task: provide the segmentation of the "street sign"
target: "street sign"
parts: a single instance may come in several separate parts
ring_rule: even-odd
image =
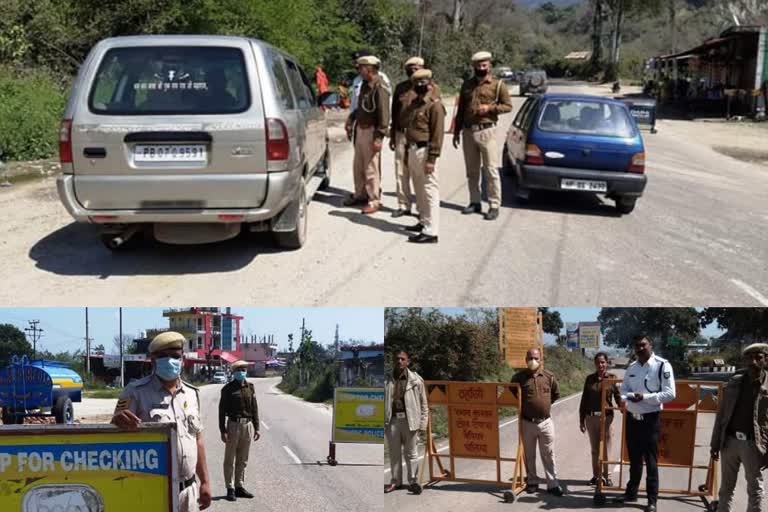
[[[48,425],[39,427],[21,426],[6,426],[0,429],[0,499],[4,511],[15,512],[59,511],[64,512],[135,512],[166,512],[178,510],[178,486],[175,424],[146,424],[136,432],[122,431],[111,425]]]
[[[353,443],[384,444],[384,388],[336,388],[334,394],[333,423],[332,443]]]
[[[526,308],[499,308],[499,325],[500,329],[499,348],[502,355],[508,366],[515,368],[522,368],[526,366],[525,356],[528,350],[532,348],[542,349],[543,339],[541,316],[537,308],[532,307]]]
[[[580,348],[591,348],[595,349],[599,347],[600,343],[600,322],[579,322],[579,342]]]
[[[497,384],[467,383],[455,383],[449,386],[449,401],[454,404],[449,407],[449,425],[451,453],[458,456],[495,459],[498,455],[498,413],[496,404],[497,396]]]
[[[567,322],[566,325],[566,331],[567,349],[579,349],[579,338],[578,323],[574,322]]]

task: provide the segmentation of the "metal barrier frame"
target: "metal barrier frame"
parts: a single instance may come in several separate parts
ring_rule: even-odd
[[[606,395],[613,385],[619,385],[624,379],[603,379],[601,391],[602,397],[601,403],[600,440],[598,456],[601,472],[605,465],[619,465],[619,475],[618,484],[610,487],[603,484],[602,478],[598,478],[593,501],[596,506],[601,506],[605,504],[606,498],[602,491],[625,491],[622,486],[624,470],[631,463],[623,461],[626,423],[626,411],[618,406],[608,407],[606,403]],[[659,494],[668,494],[691,497],[700,497],[707,509],[713,512],[717,510],[718,503],[717,499],[719,484],[717,476],[718,463],[710,457],[708,465],[682,465],[657,462],[659,468],[665,467],[683,469],[688,468],[688,484],[687,489],[669,489],[659,488]],[[700,413],[712,413],[717,414],[722,397],[724,382],[714,381],[677,380],[676,389],[682,386],[694,387],[697,398],[693,405],[694,425],[698,425],[698,417]],[[622,422],[618,439],[621,447],[619,461],[605,460],[611,458],[605,451],[606,423],[606,411],[622,411]],[[714,409],[701,408],[701,390],[704,386],[717,388]],[[698,486],[697,491],[693,491],[693,469],[707,469],[707,474],[704,483]],[[710,446],[697,444],[694,436],[693,441],[693,449]],[[646,491],[641,486],[637,491]],[[671,409],[676,411],[680,409]]]
[[[495,457],[475,457],[463,455],[454,455],[450,452],[442,454],[438,453],[432,435],[432,413],[430,408],[427,426],[427,440],[425,448],[425,460],[429,466],[429,481],[424,485],[427,487],[443,481],[495,485],[511,488],[504,492],[504,502],[513,503],[520,492],[525,489],[524,461],[524,451],[522,435],[522,423],[518,421],[518,433],[516,458],[501,457],[498,449]],[[495,407],[497,411],[501,407],[515,407],[519,418],[521,407],[521,387],[518,383],[445,381],[425,381],[429,407],[436,406],[446,407],[450,413],[451,407],[468,405],[463,402],[451,402],[448,387],[457,384],[466,385],[471,384],[496,386],[496,398],[493,404],[481,404],[488,407]],[[460,459],[496,461],[496,480],[486,480],[455,477],[455,459]],[[429,389],[434,386],[446,386],[445,402],[433,403],[429,401]],[[502,480],[501,469],[501,462],[515,462],[512,479],[506,481]],[[444,468],[441,458],[449,458],[450,468],[449,472]],[[424,469],[427,464],[423,463],[420,472],[419,483],[423,483]],[[497,426],[496,433],[497,437],[496,443],[499,449],[499,433]],[[439,468],[440,474],[435,472],[435,465]],[[508,391],[499,392],[499,388],[503,388]],[[450,438],[450,419],[449,421],[449,440]]]

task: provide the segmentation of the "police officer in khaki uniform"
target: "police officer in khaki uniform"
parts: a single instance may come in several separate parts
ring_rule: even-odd
[[[462,210],[462,214],[481,213],[481,165],[485,172],[488,185],[489,210],[485,215],[485,219],[494,220],[498,217],[501,200],[501,185],[499,173],[499,154],[496,141],[496,126],[499,114],[507,113],[512,110],[512,104],[506,84],[491,75],[491,65],[492,55],[488,52],[478,52],[472,56],[474,76],[464,81],[459,96],[454,129],[453,144],[456,149],[462,142],[470,199],[470,204]]]
[[[184,340],[181,334],[169,331],[157,335],[149,345],[149,350],[154,372],[149,376],[131,383],[122,390],[111,422],[122,429],[136,430],[142,422],[152,422],[177,423],[177,438],[179,487],[179,512],[189,512],[208,508],[211,502],[211,494],[202,433],[203,427],[200,412],[200,405],[198,389],[180,380]],[[196,479],[196,474],[199,481],[199,489]]]
[[[374,56],[363,56],[357,61],[360,74],[364,80],[357,102],[357,107],[350,115],[346,123],[347,137],[354,140],[354,154],[353,175],[355,187],[354,193],[343,202],[345,206],[361,205],[363,214],[372,214],[377,212],[381,206],[379,158],[383,142],[389,131],[390,115],[389,95],[379,75],[380,60]]]
[[[405,71],[408,78],[396,85],[392,98],[391,114],[390,149],[395,152],[395,165],[396,189],[398,204],[398,209],[391,215],[395,218],[412,214],[411,176],[405,161],[406,144],[405,133],[408,121],[404,115],[407,108],[417,95],[414,91],[413,83],[411,79],[413,73],[424,68],[424,60],[420,57],[411,57],[404,63]],[[440,90],[438,84],[432,83],[430,94],[433,98],[440,99]]]
[[[743,353],[747,369],[733,375],[724,389],[722,399],[716,418],[711,439],[711,454],[714,460],[721,460],[721,481],[718,506],[718,512],[730,512],[732,508],[732,500],[740,466],[743,466],[748,498],[747,512],[760,512],[764,511],[765,492],[763,471],[768,470],[768,344],[756,343],[745,348]]]
[[[246,381],[248,362],[240,360],[232,364],[233,379],[222,388],[219,406],[219,426],[222,440],[226,445],[224,459],[224,478],[227,489],[226,500],[235,501],[237,497],[253,499],[253,495],[244,488],[245,469],[247,465],[251,441],[256,441],[260,438],[259,429],[258,407],[253,384]]]
[[[445,109],[440,99],[433,96],[432,71],[422,68],[412,74],[411,79],[416,97],[405,109],[404,116],[407,121],[405,134],[406,142],[406,163],[414,182],[419,214],[419,224],[405,228],[416,233],[409,238],[409,242],[418,243],[438,243],[440,198],[436,160],[440,156],[443,140]]]

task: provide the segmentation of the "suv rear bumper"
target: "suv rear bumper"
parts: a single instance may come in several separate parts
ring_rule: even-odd
[[[565,178],[581,180],[606,181],[608,191],[603,194],[619,196],[640,197],[643,193],[647,183],[647,175],[625,172],[617,172],[547,166],[521,165],[522,175],[522,186],[533,189],[561,190],[561,180]]]
[[[60,175],[57,179],[57,189],[59,197],[67,211],[77,222],[88,223],[102,223],[92,220],[96,216],[110,216],[104,223],[112,224],[165,223],[191,223],[254,222],[267,220],[276,216],[282,211],[297,197],[300,174],[287,171],[269,173],[266,198],[258,208],[236,208],[186,209],[87,209],[82,206],[75,195],[74,181],[75,176],[71,174]],[[236,216],[243,215],[242,219],[231,221],[219,219],[220,215]]]

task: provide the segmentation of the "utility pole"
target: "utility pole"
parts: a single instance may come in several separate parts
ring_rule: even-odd
[[[85,330],[86,336],[85,334],[86,350],[86,375],[90,375],[90,356],[91,352],[90,347],[89,327],[88,308],[89,307],[85,307]]]
[[[124,387],[124,371],[123,348],[123,333],[122,310],[122,306],[119,309],[119,336],[120,344],[119,342],[120,350],[120,383],[121,387]]]
[[[32,359],[34,360],[36,356],[36,346],[37,342],[42,335],[43,329],[37,327],[40,321],[38,320],[28,320],[29,327],[24,329],[26,333],[30,333],[32,339],[33,347],[33,355]]]

